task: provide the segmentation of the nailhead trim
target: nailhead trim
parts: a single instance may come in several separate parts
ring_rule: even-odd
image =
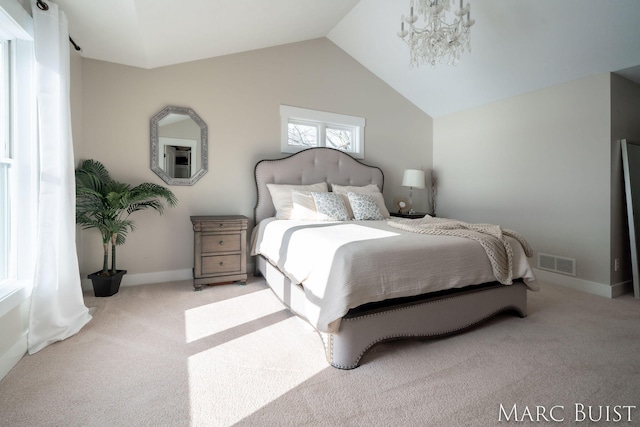
[[[438,333],[430,334],[399,334],[391,335],[379,338],[369,344],[357,357],[354,365],[341,365],[334,362],[333,346],[333,340],[334,334],[329,334],[330,344],[329,349],[325,348],[327,352],[331,351],[331,357],[330,364],[335,367],[341,369],[353,369],[358,367],[361,359],[366,351],[379,342],[399,338],[420,338],[441,336],[450,334],[461,331],[475,325],[479,324],[501,312],[514,309],[518,312],[520,316],[525,317],[526,315],[520,308],[514,305],[506,305],[475,321],[457,328]],[[438,302],[460,298],[465,295],[459,295],[411,305],[381,312],[371,313],[351,318],[343,319],[341,321],[350,321],[408,309],[419,306],[431,304]],[[503,288],[491,289],[485,292],[497,292]]]

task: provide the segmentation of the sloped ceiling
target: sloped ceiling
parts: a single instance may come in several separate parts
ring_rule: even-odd
[[[409,0],[86,0],[56,0],[68,16],[70,34],[82,48],[82,56],[139,67],[152,68],[316,38],[325,36],[429,115],[436,117],[579,78],[605,72],[617,72],[630,79],[640,81],[640,0],[464,0],[471,3],[471,14],[476,21],[471,34],[472,52],[464,54],[457,66],[444,65],[410,68],[407,48],[397,36],[401,15],[408,14]]]
[[[352,9],[358,0],[55,0],[67,15],[70,34],[83,50],[82,55],[86,57],[145,68],[152,68],[323,37]]]
[[[417,69],[409,67],[407,49],[395,33],[399,30],[401,13],[408,14],[407,1],[362,0],[327,36],[349,54],[428,114],[435,117],[587,76],[626,69],[640,65],[640,1],[634,0],[464,0],[471,3],[471,15],[476,21],[471,34],[471,52],[464,55],[457,66],[438,65],[434,68],[423,66]],[[636,70],[626,70],[627,77],[640,76]]]

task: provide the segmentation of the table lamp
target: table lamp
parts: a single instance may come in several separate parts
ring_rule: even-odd
[[[412,192],[413,188],[421,189],[425,188],[425,172],[422,170],[408,169],[404,171],[402,186],[405,187],[409,187],[410,191],[409,196],[409,214],[414,214],[415,212],[412,205]]]

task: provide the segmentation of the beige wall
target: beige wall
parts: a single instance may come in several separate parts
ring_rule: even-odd
[[[610,285],[612,267],[610,246],[611,144],[610,83],[609,74],[602,74],[545,89],[443,117],[434,119],[434,166],[440,176],[438,207],[441,215],[474,222],[496,223],[523,233],[535,251],[576,259],[577,278],[590,283]]]
[[[83,59],[80,54],[73,49],[70,49],[70,95],[71,115],[72,133],[74,156],[76,161],[81,157],[83,136],[82,135],[82,120],[83,116],[82,99],[82,67]],[[83,241],[80,228],[76,226],[76,247],[79,254],[83,254]]]
[[[365,140],[365,163],[381,166],[385,173],[385,197],[390,208],[394,197],[408,192],[400,186],[403,168],[430,168],[432,163],[432,119],[367,70],[327,39],[314,40],[150,70],[141,69],[88,59],[82,59],[81,141],[76,141],[76,160],[94,158],[105,164],[114,178],[134,185],[143,182],[164,183],[149,168],[149,125],[151,117],[167,105],[192,107],[209,126],[209,172],[193,187],[171,187],[180,203],[160,216],[153,212],[137,212],[132,217],[139,227],[118,250],[119,268],[128,269],[124,284],[135,274],[191,269],[193,265],[193,234],[189,215],[242,214],[252,218],[256,196],[253,178],[253,167],[259,159],[281,157],[279,105],[283,104],[362,117],[366,117]],[[80,268],[83,276],[101,267],[101,244],[97,231],[90,230],[81,232]],[[426,209],[426,192],[414,195],[417,209]],[[74,104],[74,119],[79,115]]]

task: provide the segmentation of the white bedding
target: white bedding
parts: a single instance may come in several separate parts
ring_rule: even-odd
[[[251,255],[262,255],[279,268],[293,282],[303,285],[307,297],[305,317],[321,332],[337,332],[341,318],[351,309],[366,303],[495,281],[491,264],[483,248],[478,242],[460,237],[417,234],[393,228],[384,221],[351,221],[339,222],[278,220],[269,217],[258,224],[252,239]],[[530,289],[536,290],[535,277],[521,246],[515,238],[507,237],[513,249],[513,277],[523,279]]]

